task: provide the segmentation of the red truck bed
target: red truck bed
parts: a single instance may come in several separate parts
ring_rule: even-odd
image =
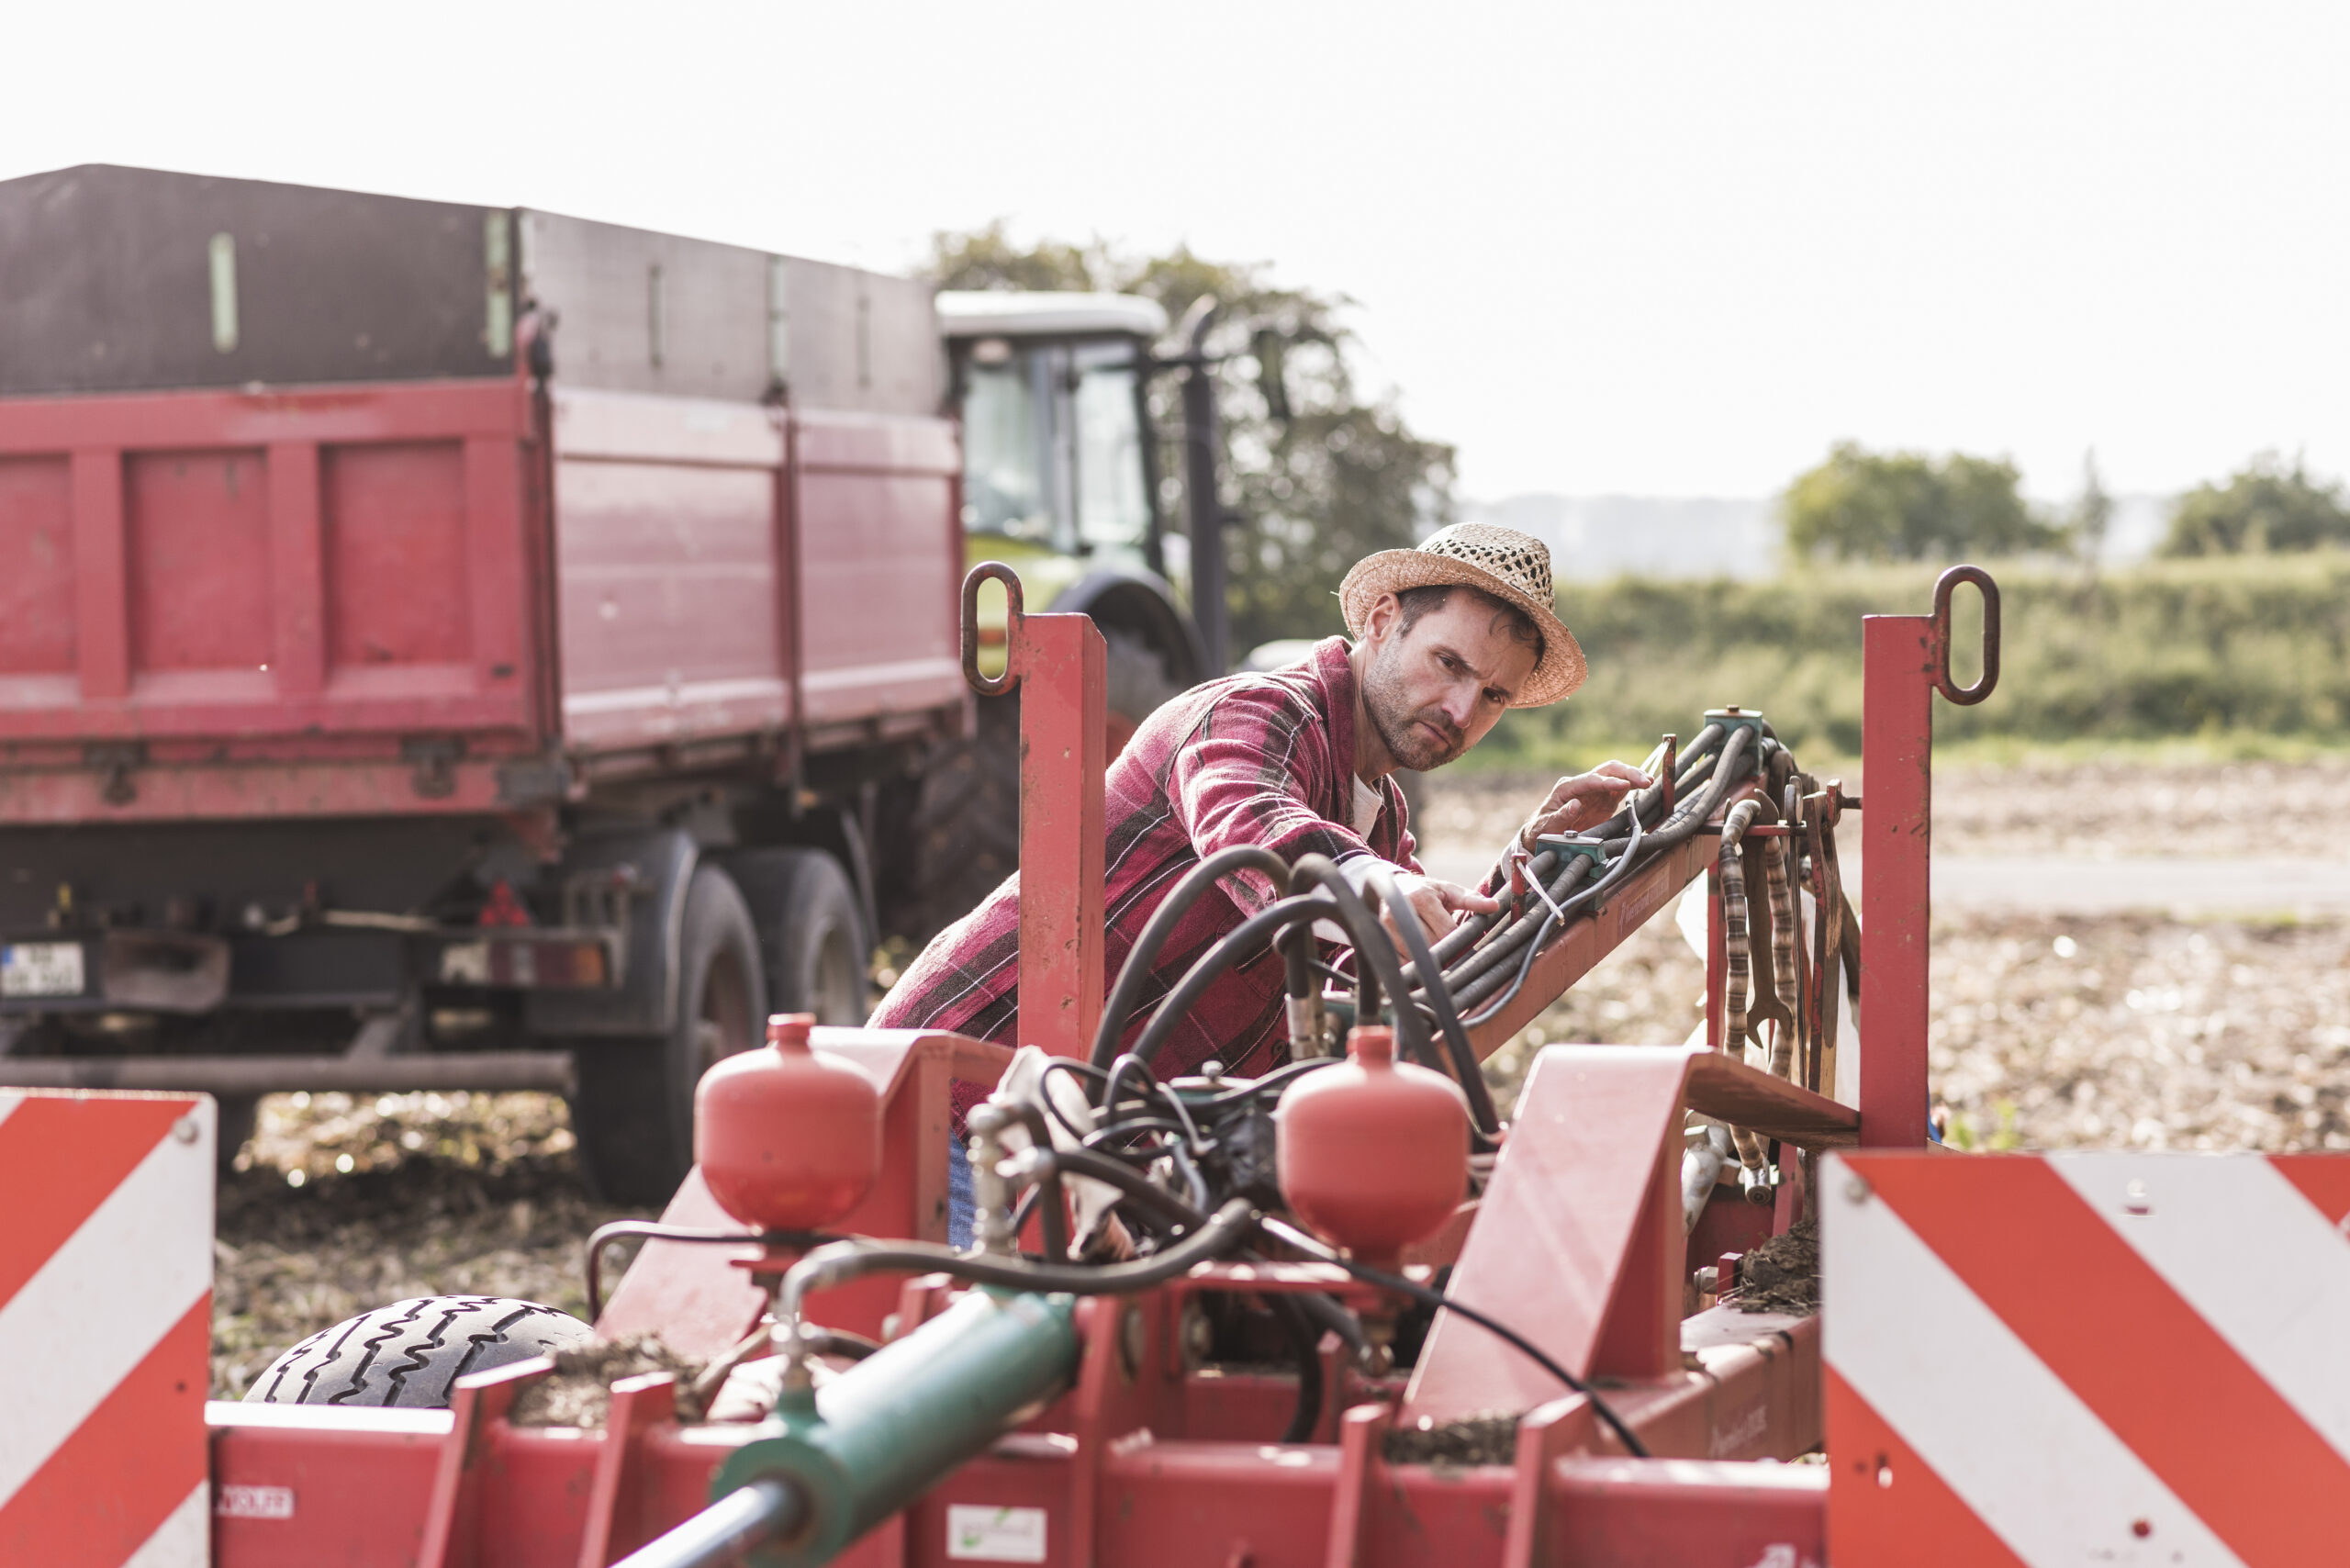
[[[558,391],[542,404],[520,381],[483,380],[0,400],[0,822],[475,811],[526,804],[599,777],[668,765],[679,747],[772,745],[800,720],[809,746],[925,726],[960,699],[954,632],[957,453],[946,420],[863,412],[793,414],[754,404],[607,391]]]

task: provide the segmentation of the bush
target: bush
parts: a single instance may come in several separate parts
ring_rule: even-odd
[[[2133,741],[2258,733],[2326,745],[2350,739],[2350,554],[2325,549],[2302,554],[2156,562],[2085,587],[2076,573],[2011,565],[1997,569],[2003,599],[2002,677],[1995,696],[1976,708],[1936,707],[1938,738]],[[1589,655],[1589,682],[1565,704],[1509,714],[1476,755],[1486,764],[1550,766],[1643,743],[1666,731],[1692,735],[1705,709],[1733,703],[1759,708],[1797,752],[1855,756],[1861,745],[1863,615],[1927,611],[1936,569],[1919,566],[1810,568],[1773,582],[1620,580],[1565,589],[1561,611]],[[1959,592],[1955,633],[1960,679],[1971,679],[1980,634],[1972,591]]]

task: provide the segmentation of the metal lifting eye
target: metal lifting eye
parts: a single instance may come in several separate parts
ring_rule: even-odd
[[[1999,677],[2000,599],[1998,586],[1987,571],[1971,565],[1954,566],[1942,574],[1935,586],[1931,621],[1933,632],[1933,679],[1936,689],[1952,703],[1963,706],[1976,705],[1992,694]],[[1973,583],[1981,594],[1983,609],[1981,674],[1974,686],[1960,688],[1953,681],[1950,665],[1953,592],[1960,583]]]
[[[962,670],[967,682],[979,696],[1002,696],[1019,686],[1016,653],[1021,644],[1024,607],[1021,582],[1013,567],[991,560],[973,566],[962,584],[960,630]],[[1002,676],[991,678],[981,675],[978,662],[979,632],[978,599],[981,583],[991,580],[1001,583],[1006,595],[1005,669]]]

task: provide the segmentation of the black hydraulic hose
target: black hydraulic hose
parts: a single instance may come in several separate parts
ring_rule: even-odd
[[[1359,973],[1368,979],[1375,974],[1376,981],[1398,1001],[1395,1012],[1398,1041],[1410,1059],[1440,1071],[1425,1018],[1409,1003],[1410,991],[1402,980],[1401,963],[1382,924],[1374,917],[1349,884],[1338,865],[1324,856],[1310,854],[1301,857],[1292,868],[1292,887],[1319,886],[1334,902],[1339,921],[1352,937]],[[1358,1010],[1357,1023],[1376,1022],[1376,1013]]]
[[[603,1253],[611,1243],[625,1239],[658,1240],[694,1244],[744,1246],[755,1244],[772,1250],[809,1250],[843,1238],[838,1234],[821,1232],[756,1232],[670,1226],[650,1221],[621,1220],[602,1225],[592,1233],[586,1247],[585,1269],[588,1317],[591,1322],[601,1315],[603,1302],[601,1275]]]
[[[1257,946],[1288,925],[1332,916],[1336,913],[1330,899],[1293,895],[1281,900],[1245,920],[1204,952],[1163,1000],[1127,1055],[1148,1064],[1213,983],[1236,964],[1253,955]]]
[[[1282,1444],[1302,1444],[1311,1441],[1320,1422],[1326,1394],[1324,1370],[1319,1351],[1319,1332],[1299,1300],[1286,1293],[1272,1292],[1262,1297],[1268,1308],[1290,1338],[1299,1383],[1291,1419],[1280,1440]]]
[[[1089,1295],[1126,1294],[1161,1284],[1245,1244],[1257,1224],[1252,1201],[1237,1197],[1225,1203],[1201,1227],[1145,1260],[1101,1265],[1039,1263],[1024,1259],[961,1252],[935,1244],[849,1239],[825,1247],[799,1260],[786,1274],[778,1291],[778,1321],[798,1321],[806,1294],[877,1272],[942,1273],[977,1284],[1023,1291]]]
[[[1597,882],[1554,910],[1547,910],[1511,982],[1504,992],[1472,1021],[1480,1025],[1492,1017],[1521,991],[1553,923],[1561,926],[1585,906],[1595,906],[1628,875],[1637,862],[1643,834],[1635,814],[1633,831],[1624,851]]]
[[[1151,916],[1129,953],[1104,1006],[1091,1058],[1093,1066],[1105,1069],[1118,1053],[1117,1043],[1149,980],[1158,954],[1184,914],[1216,882],[1238,870],[1256,869],[1272,880],[1277,898],[1287,895],[1291,871],[1277,855],[1258,846],[1232,846],[1203,859],[1174,885]]]
[[[1209,1114],[1287,1086],[1298,1077],[1335,1064],[1344,1058],[1337,1057],[1305,1058],[1288,1063],[1238,1087],[1225,1091],[1197,1104],[1195,1108]]]
[[[1644,1445],[1617,1413],[1588,1385],[1515,1331],[1488,1316],[1416,1282],[1360,1264],[1326,1247],[1304,1232],[1277,1219],[1261,1219],[1259,1226],[1272,1238],[1378,1286],[1408,1296],[1432,1308],[1454,1312],[1501,1338],[1570,1390],[1583,1396],[1632,1457],[1651,1458]]]
[[[1198,1209],[1151,1182],[1147,1175],[1111,1157],[1089,1150],[1055,1149],[1040,1152],[1032,1163],[1035,1170],[1054,1169],[1063,1177],[1088,1177],[1118,1189],[1124,1198],[1132,1200],[1155,1221],[1168,1228],[1196,1229],[1206,1218]]]
[[[1499,1120],[1491,1092],[1451,998],[1449,989],[1433,957],[1415,910],[1402,897],[1391,873],[1374,869],[1366,882],[1376,892],[1421,972],[1433,976],[1427,991],[1450,1058],[1453,1074],[1467,1100],[1474,1125],[1489,1137],[1499,1134]],[[1399,994],[1408,1002],[1408,992]]]

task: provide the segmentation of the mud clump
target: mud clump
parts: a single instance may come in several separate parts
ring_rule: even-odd
[[[1477,1412],[1448,1422],[1389,1430],[1382,1441],[1382,1456],[1388,1463],[1436,1464],[1458,1466],[1514,1464],[1520,1416],[1516,1413]]]
[[[1806,1219],[1744,1254],[1739,1265],[1739,1290],[1728,1303],[1745,1312],[1807,1315],[1818,1311],[1819,1299],[1819,1254],[1816,1219]]]
[[[560,1427],[592,1429],[604,1428],[609,1415],[611,1384],[625,1378],[663,1371],[676,1374],[679,1390],[688,1386],[702,1366],[671,1350],[657,1335],[646,1334],[609,1340],[591,1340],[554,1352],[554,1372],[531,1382],[518,1393],[507,1419],[516,1427]]]

